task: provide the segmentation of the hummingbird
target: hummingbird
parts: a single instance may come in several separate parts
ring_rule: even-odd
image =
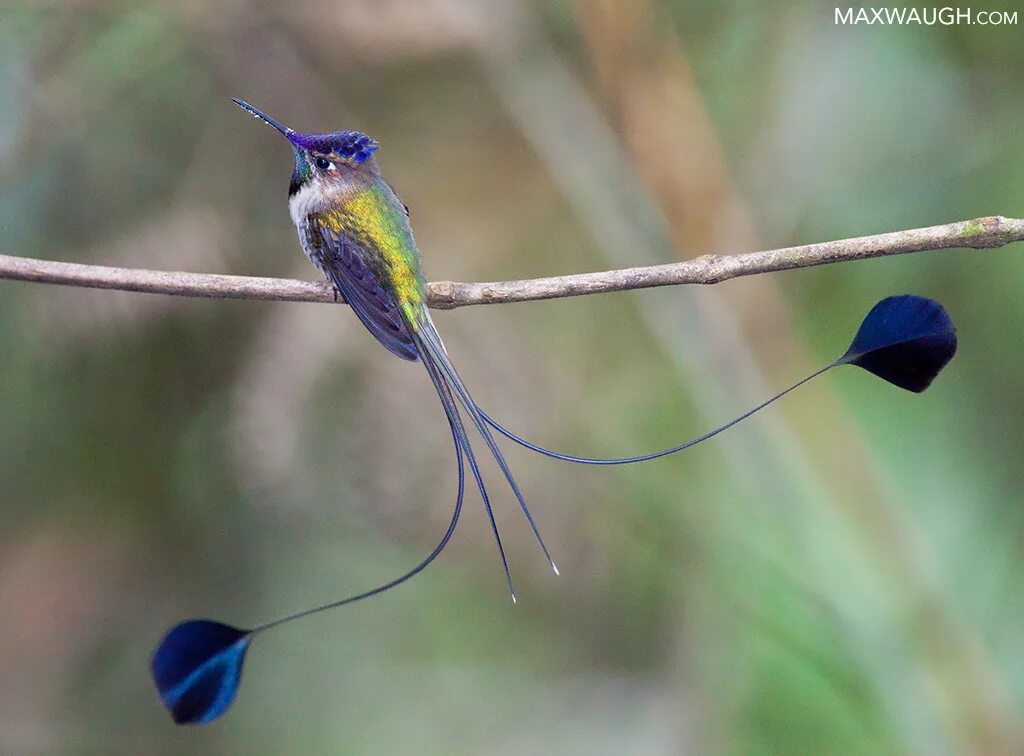
[[[422,363],[443,408],[453,440],[458,475],[455,507],[445,533],[429,555],[409,571],[375,588],[246,630],[204,618],[176,624],[164,637],[152,657],[151,670],[160,698],[178,724],[204,724],[219,718],[229,708],[237,693],[245,656],[253,639],[268,629],[389,591],[424,570],[444,549],[455,531],[462,511],[467,463],[491,528],[512,602],[517,600],[508,561],[466,422],[476,431],[500,469],[553,572],[559,571],[492,431],[541,455],[569,462],[596,465],[630,464],[655,459],[687,449],[728,429],[817,376],[839,365],[854,364],[897,386],[921,393],[954,355],[957,342],[954,324],[938,302],[911,294],[883,299],[868,313],[849,348],[840,357],[744,414],[691,441],[649,454],[616,458],[596,458],[564,454],[531,442],[505,427],[479,407],[450,359],[428,310],[426,280],[410,225],[408,210],[383,177],[375,156],[379,144],[372,138],[355,130],[308,134],[288,127],[242,100],[231,98],[240,107],[280,133],[292,149],[294,165],[288,191],[288,206],[303,252],[349,306],[371,335],[397,358]]]
[[[240,99],[231,98],[237,105],[280,132],[291,146],[295,163],[288,191],[289,211],[305,256],[322,273],[378,342],[399,358],[422,362],[438,395],[455,438],[456,453],[466,458],[480,494],[498,549],[511,599],[517,601],[513,582],[487,490],[461,414],[465,413],[499,466],[554,573],[559,573],[522,493],[483,416],[448,356],[427,308],[426,280],[409,222],[409,211],[381,174],[375,155],[379,143],[356,130],[305,135],[292,129]]]

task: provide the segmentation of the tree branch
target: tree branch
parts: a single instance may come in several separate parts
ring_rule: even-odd
[[[713,284],[743,276],[922,251],[956,248],[993,248],[1024,240],[1024,220],[993,216],[943,225],[772,250],[732,255],[706,255],[695,259],[663,265],[533,279],[484,283],[436,282],[428,284],[428,301],[431,308],[446,309],[472,305],[530,301],[683,284]],[[284,279],[118,268],[0,255],[0,279],[184,296],[331,303],[337,301],[332,288],[325,283]]]

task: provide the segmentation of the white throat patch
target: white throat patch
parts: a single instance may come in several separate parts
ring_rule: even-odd
[[[300,188],[289,200],[289,211],[294,224],[300,228],[304,227],[308,215],[320,209],[324,199],[322,190],[316,186],[316,182],[310,181]]]

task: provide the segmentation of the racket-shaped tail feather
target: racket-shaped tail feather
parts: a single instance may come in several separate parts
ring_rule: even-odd
[[[512,441],[543,456],[568,462],[592,465],[623,465],[652,460],[674,454],[699,444],[738,424],[818,376],[840,365],[855,365],[898,387],[917,393],[924,391],[955,354],[957,346],[956,328],[948,314],[938,301],[914,295],[900,295],[886,298],[877,303],[865,317],[849,348],[842,356],[734,419],[692,440],[655,452],[626,457],[608,458],[578,456],[555,451],[530,441],[508,429],[478,407],[478,413],[485,423]]]
[[[463,457],[468,448],[465,444],[465,433],[450,393],[443,384],[437,387],[450,425],[457,462],[457,496],[451,519],[443,536],[428,556],[408,572],[373,589],[275,620],[251,630],[244,630],[211,620],[191,620],[178,624],[167,633],[155,651],[151,663],[151,673],[162,702],[178,724],[206,724],[217,719],[225,713],[234,701],[241,681],[243,666],[250,643],[259,634],[274,627],[314,614],[336,608],[383,593],[409,580],[430,565],[446,547],[456,528],[462,512],[465,479]]]

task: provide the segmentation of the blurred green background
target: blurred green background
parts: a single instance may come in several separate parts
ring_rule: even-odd
[[[826,376],[740,428],[682,456],[624,469],[577,468],[507,449],[564,575],[550,575],[514,502],[489,470],[521,602],[509,603],[492,539],[474,492],[453,544],[423,576],[384,597],[296,624],[256,642],[235,709],[211,728],[177,729],[157,701],[148,676],[149,652],[176,620],[203,615],[246,626],[376,585],[416,563],[437,541],[451,512],[455,472],[446,424],[423,369],[387,355],[342,307],[183,299],[0,282],[0,750],[4,753],[893,753],[1005,753],[1024,750],[1024,519],[1022,508],[1024,262],[1019,250],[926,253],[686,288],[442,312],[435,320],[480,404],[529,438],[569,452],[602,455],[642,452],[679,442],[729,418],[839,354],[877,298],[909,291],[941,299],[960,327],[961,352],[928,393],[913,397],[850,368]],[[184,3],[25,0],[0,4],[0,250],[9,254],[134,267],[312,278],[285,208],[291,156],[277,135],[244,116],[227,98],[241,96],[300,130],[360,129],[378,138],[383,171],[409,207],[429,278],[480,281],[578,272],[874,233],[993,214],[1024,214],[1024,26],[838,27],[827,3],[436,0]]]

